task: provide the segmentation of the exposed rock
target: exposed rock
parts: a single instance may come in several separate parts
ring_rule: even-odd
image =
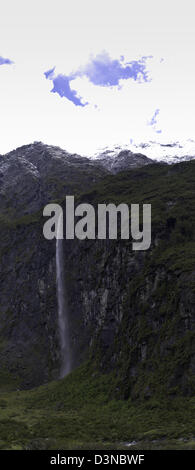
[[[59,377],[59,340],[57,326],[57,312],[55,258],[55,241],[45,240],[42,233],[44,219],[41,214],[44,205],[53,200],[63,201],[67,194],[76,194],[78,199],[95,205],[99,200],[109,202],[152,202],[152,245],[148,251],[133,252],[131,240],[64,240],[66,290],[68,299],[71,334],[70,338],[75,367],[88,357],[94,361],[94,366],[106,372],[113,371],[119,384],[116,388],[119,398],[137,397],[142,396],[147,398],[155,393],[157,388],[161,393],[190,395],[195,391],[194,370],[195,319],[194,186],[195,162],[188,162],[168,168],[163,165],[149,165],[144,156],[138,157],[147,163],[143,168],[107,177],[110,173],[98,163],[36,142],[30,146],[25,146],[0,158],[0,204],[1,214],[0,237],[0,353],[1,371],[7,370],[13,378],[19,378],[19,388],[29,388]],[[125,153],[115,162],[126,162],[131,156]],[[86,190],[87,194],[77,196]]]
[[[116,174],[117,173],[121,171],[127,170],[144,166],[150,164],[154,163],[155,162],[151,159],[140,153],[133,153],[132,151],[128,150],[121,150],[121,151],[117,153],[117,151],[113,156],[113,152],[109,151],[106,151],[96,156],[96,160],[95,161],[99,163],[108,170],[112,173]]]

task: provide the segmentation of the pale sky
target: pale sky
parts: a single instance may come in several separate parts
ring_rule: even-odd
[[[119,142],[158,140],[162,141],[195,138],[195,71],[194,58],[195,36],[194,17],[195,9],[193,1],[121,0],[61,0],[7,1],[1,0],[0,7],[0,153],[4,153],[18,146],[40,140],[46,144],[57,145],[72,152],[89,154],[99,147]],[[139,73],[135,73],[136,64],[145,68]],[[59,94],[59,78],[63,88]],[[54,87],[57,92],[50,92]]]

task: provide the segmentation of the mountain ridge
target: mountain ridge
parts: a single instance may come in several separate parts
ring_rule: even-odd
[[[0,165],[3,175],[0,179],[0,388],[1,397],[0,448],[7,449],[109,448],[122,448],[133,439],[144,439],[136,445],[140,448],[194,448],[195,342],[195,160],[172,164],[154,163],[112,174],[107,169],[76,156],[65,158],[57,148],[54,155],[41,144],[21,148],[11,156],[0,158]],[[100,203],[152,204],[152,241],[150,249],[142,252],[133,252],[130,240],[108,240],[63,240],[65,287],[68,307],[69,335],[72,359],[72,372],[59,381],[61,362],[56,285],[56,241],[43,238],[43,207],[49,202],[58,202],[65,211],[66,194],[75,194],[77,203],[90,203],[95,207]],[[23,158],[26,151],[29,157]]]
[[[194,216],[193,200],[194,194],[194,161],[170,165],[150,163],[143,166],[112,174],[102,167],[77,155],[71,156],[60,150],[46,147],[41,143],[36,144],[18,149],[2,159],[5,169],[0,188],[1,233],[0,252],[1,265],[0,278],[1,301],[0,308],[1,315],[0,338],[3,347],[0,351],[1,363],[13,374],[18,376],[22,387],[29,388],[57,377],[60,360],[58,338],[55,259],[55,240],[49,241],[44,239],[42,231],[45,220],[42,214],[43,206],[49,202],[59,202],[64,209],[66,194],[75,194],[78,202],[89,202],[94,205],[102,202],[119,204],[120,202],[142,204],[146,202],[152,204],[152,242],[151,249],[142,253],[133,253],[131,249],[131,241],[109,240],[64,241],[65,267],[71,322],[71,342],[74,359],[74,367],[78,366],[90,352],[96,357],[96,347],[102,360],[103,368],[109,370],[114,360],[112,353],[117,329],[125,321],[130,322],[126,309],[133,315],[134,329],[138,329],[136,322],[136,305],[140,307],[140,312],[153,304],[152,296],[147,293],[147,282],[159,301],[155,303],[160,310],[161,294],[158,278],[163,280],[164,288],[169,290],[169,295],[164,302],[168,317],[170,308],[166,303],[171,295],[168,278],[171,285],[177,285],[177,303],[180,295],[187,320],[191,324],[191,320],[187,310],[187,301],[190,305],[192,318],[194,306],[193,295],[187,287],[181,291],[182,279],[193,284],[193,273],[192,262],[193,258]],[[125,352],[117,351],[123,355],[127,369],[120,378],[120,389],[121,396],[141,394],[146,388],[138,386],[138,378],[131,387],[129,380],[133,380],[130,373],[126,390],[124,390],[124,375],[128,370],[135,371],[134,360],[130,364]],[[193,387],[182,378],[186,384],[182,386],[183,393],[192,393]],[[129,307],[129,288],[133,292],[135,306]],[[137,346],[136,360],[139,364],[142,345]],[[144,286],[138,296],[135,282]],[[139,300],[144,295],[146,306],[141,305]],[[154,316],[164,318],[154,308]],[[141,362],[136,373],[141,378]],[[148,348],[152,348],[152,330]],[[182,368],[181,377],[185,376],[185,368]],[[189,277],[184,274],[186,269],[190,272]],[[118,348],[123,334],[121,329]],[[150,393],[154,393],[152,382]],[[176,282],[179,271],[180,281]],[[22,338],[25,331],[26,341]],[[174,320],[176,314],[174,305]],[[116,360],[114,368],[118,367]],[[161,329],[159,325],[158,335]]]

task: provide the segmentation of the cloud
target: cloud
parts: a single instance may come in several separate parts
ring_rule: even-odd
[[[89,103],[82,103],[81,99],[77,96],[77,92],[71,88],[70,82],[72,81],[72,78],[68,76],[63,75],[59,74],[56,78],[53,79],[54,88],[50,91],[54,93],[57,92],[61,97],[65,97],[69,100],[73,102],[76,106],[85,106]]]
[[[153,126],[156,124],[157,124],[157,119],[156,119],[159,114],[160,110],[161,109],[156,109],[154,114],[151,119],[148,123],[148,125]]]
[[[8,65],[13,64],[13,60],[12,62],[11,60],[7,58],[2,58],[4,57],[0,56],[0,65],[8,64],[10,64]]]
[[[132,79],[139,82],[146,82],[150,81],[146,67],[146,63],[147,59],[153,56],[145,56],[138,60],[134,60],[130,62],[124,63],[124,56],[120,56],[120,60],[115,59],[111,59],[108,53],[105,51],[93,57],[91,57],[89,62],[85,65],[69,75],[55,74],[55,67],[44,73],[46,79],[52,80],[54,86],[51,92],[58,93],[60,97],[64,97],[73,102],[77,106],[87,106],[87,102],[83,103],[82,98],[77,95],[77,91],[71,88],[71,82],[77,78],[86,77],[93,85],[103,87],[120,87],[120,80],[125,80]]]
[[[162,132],[162,130],[158,129],[156,129],[157,119],[158,114],[159,116],[160,110],[161,109],[157,108],[154,113],[151,119],[148,123],[148,125],[152,127],[154,131],[158,134],[161,134]]]
[[[115,60],[111,59],[108,53],[105,51],[95,57],[91,57],[91,61],[78,72],[79,75],[86,75],[88,78],[94,85],[110,87],[111,86],[118,86],[121,79],[127,79],[131,78],[135,80],[139,80],[148,81],[148,75],[146,69],[146,59],[149,57],[142,57],[140,60],[128,62],[124,66],[124,58],[125,57],[121,56],[120,60]]]
[[[46,79],[52,80],[54,85],[51,91],[53,93],[58,93],[60,97],[65,97],[75,105],[78,106],[85,106],[89,103],[84,103],[82,102],[80,97],[77,96],[77,94],[76,90],[72,89],[71,86],[70,82],[74,79],[74,75],[67,76],[62,74],[58,74],[56,77],[54,73],[55,72],[55,68],[51,69],[44,73]]]
[[[45,72],[44,74],[47,80],[48,79],[52,79],[54,75],[55,67],[53,67],[53,68]]]

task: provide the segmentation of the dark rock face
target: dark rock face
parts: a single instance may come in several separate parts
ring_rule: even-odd
[[[79,199],[94,205],[99,201],[118,203],[122,200],[128,203],[151,202],[153,213],[152,246],[147,252],[132,252],[131,241],[111,240],[64,240],[65,279],[69,313],[71,347],[74,367],[90,356],[94,366],[116,374],[119,397],[149,397],[157,391],[168,394],[193,394],[195,387],[194,375],[195,367],[195,306],[194,195],[193,190],[195,165],[191,162],[172,167],[144,164],[144,168],[106,178],[109,173],[99,162],[68,154],[60,149],[36,143],[16,150],[0,158],[0,203],[1,215],[0,236],[0,359],[1,371],[8,370],[11,376],[19,379],[19,387],[30,388],[58,377],[60,365],[57,311],[55,261],[55,241],[44,240],[42,230],[45,220],[42,216],[42,208],[50,201],[63,201],[66,195],[89,191]],[[130,157],[121,151],[120,163]]]
[[[0,263],[0,361],[2,370],[7,369],[15,377],[19,376],[22,387],[31,387],[58,376],[59,364],[56,287],[55,260],[55,243],[49,243],[44,239],[42,230],[45,219],[41,218],[42,209],[49,201],[56,200],[60,201],[67,194],[74,194],[91,186],[106,174],[105,170],[96,165],[94,171],[94,165],[90,160],[76,155],[71,155],[61,149],[45,146],[41,143],[36,143],[18,149],[0,158],[0,218],[1,224]]]
[[[66,280],[69,304],[69,313],[71,320],[71,334],[75,365],[79,363],[85,355],[89,355],[101,370],[114,373],[117,379],[119,398],[150,398],[154,393],[173,396],[181,394],[192,395],[195,390],[194,359],[195,355],[195,245],[194,191],[191,184],[194,179],[195,163],[191,162],[167,168],[166,166],[153,166],[115,176],[108,181],[101,183],[96,191],[86,194],[90,202],[95,205],[98,200],[118,202],[152,201],[152,243],[149,250],[141,252],[133,252],[131,241],[113,240],[64,241]]]
[[[74,353],[75,365],[79,364],[85,354],[89,352],[88,343],[94,361],[98,355],[97,363],[101,370],[105,372],[115,371],[119,382],[120,397],[145,398],[152,396],[159,388],[166,394],[180,394],[193,395],[195,386],[194,365],[195,350],[194,346],[195,326],[195,291],[188,286],[195,286],[195,271],[188,273],[169,272],[169,267],[158,265],[155,269],[150,265],[156,260],[151,248],[149,253],[133,253],[130,244],[96,241],[96,244],[80,245],[67,249],[66,264],[66,279],[69,295],[69,313],[71,317],[72,335],[72,349]]]
[[[8,370],[15,378],[19,376],[22,387],[31,387],[44,382],[52,378],[58,377],[59,361],[57,321],[56,281],[55,268],[55,243],[49,243],[43,238],[42,229],[45,220],[41,219],[42,208],[51,200],[61,200],[67,194],[75,194],[87,187],[89,188],[107,173],[96,164],[95,170],[90,160],[76,155],[71,155],[59,148],[46,146],[39,142],[20,148],[0,158],[0,218],[1,224],[0,261],[0,362],[2,370]]]
[[[42,235],[41,224],[37,223],[12,225],[8,226],[1,223],[1,231],[0,298],[0,356],[1,370],[7,369],[13,377],[20,379],[19,383],[24,388],[30,388],[58,376],[58,362],[59,364],[57,322],[55,276],[55,245],[47,245]]]
[[[38,142],[33,144],[24,146],[1,157],[0,160],[0,208],[1,214],[6,214],[14,217],[33,213],[39,210],[51,200],[63,198],[67,194],[75,194],[87,188],[89,188],[107,173],[104,168],[97,164],[95,166],[90,159],[70,154],[57,147],[52,147]]]

